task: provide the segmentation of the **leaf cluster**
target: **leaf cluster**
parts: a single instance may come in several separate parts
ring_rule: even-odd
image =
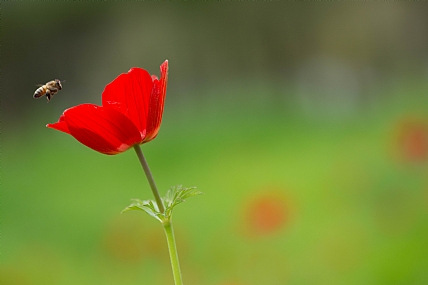
[[[131,199],[131,204],[124,209],[121,213],[132,210],[140,210],[145,212],[156,219],[163,223],[170,221],[174,207],[186,201],[190,197],[203,194],[203,192],[199,191],[196,187],[192,187],[186,188],[181,185],[177,185],[170,188],[167,192],[165,196],[161,198],[165,208],[165,212],[160,212],[158,206],[154,200],[149,200]]]

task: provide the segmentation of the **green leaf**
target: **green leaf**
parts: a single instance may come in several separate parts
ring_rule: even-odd
[[[131,199],[131,204],[122,211],[121,213],[132,210],[140,210],[145,212],[151,216],[155,218],[161,222],[169,221],[172,215],[172,212],[175,206],[184,202],[190,197],[203,194],[203,193],[198,190],[194,187],[185,188],[181,185],[177,185],[170,188],[162,199],[165,207],[165,212],[161,213],[155,201],[153,200],[149,200]]]
[[[198,188],[194,187],[185,188],[184,189],[182,185],[178,185],[170,188],[163,199],[164,204],[166,209],[165,210],[165,216],[169,218],[172,214],[172,211],[174,207],[181,203],[185,202],[185,200],[193,196],[204,194],[200,191],[196,189]]]
[[[139,199],[131,199],[131,204],[123,210],[122,211],[121,213],[132,210],[140,210],[145,212],[151,216],[162,222],[162,220],[163,214],[160,213],[156,204],[153,200],[145,200],[143,201]]]

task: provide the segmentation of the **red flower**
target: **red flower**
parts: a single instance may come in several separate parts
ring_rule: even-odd
[[[142,144],[151,141],[156,137],[160,127],[163,112],[167,83],[168,61],[165,61],[160,67],[161,74],[159,80],[156,75],[151,76],[146,70],[139,68],[131,68],[128,73],[122,74],[106,86],[102,94],[102,106],[91,104],[83,104],[67,109],[56,123],[46,126],[69,134],[85,145],[99,152],[111,155],[120,153],[137,144]]]
[[[425,121],[413,119],[409,119],[403,123],[400,127],[400,131],[398,139],[399,147],[401,152],[401,156],[408,162],[423,162],[428,160],[428,125]]]
[[[281,192],[275,188],[269,188],[271,187],[261,189],[261,194],[251,198],[245,209],[245,224],[244,232],[250,236],[260,236],[272,234],[277,232],[285,227],[289,224],[291,216],[291,208],[289,203]]]

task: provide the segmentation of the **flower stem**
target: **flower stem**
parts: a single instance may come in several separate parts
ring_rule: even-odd
[[[174,281],[175,285],[183,285],[181,273],[179,263],[178,254],[176,246],[173,228],[171,219],[169,219],[163,222],[164,230],[166,235],[169,251],[172,269],[173,271]]]
[[[171,217],[165,218],[162,222],[166,236],[170,256],[171,264],[173,272],[174,280],[175,285],[183,285],[178,256],[175,240],[172,224]],[[133,145],[148,180],[160,212],[164,214],[165,209],[154,180],[146,160],[139,145]]]
[[[134,148],[142,166],[147,178],[154,196],[158,207],[160,212],[163,213],[165,212],[165,209],[158,191],[154,180],[146,160],[139,145],[134,145]]]

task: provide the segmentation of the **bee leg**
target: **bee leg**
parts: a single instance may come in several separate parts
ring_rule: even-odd
[[[46,93],[47,102],[49,103],[50,99],[51,99],[51,95],[49,91]]]

